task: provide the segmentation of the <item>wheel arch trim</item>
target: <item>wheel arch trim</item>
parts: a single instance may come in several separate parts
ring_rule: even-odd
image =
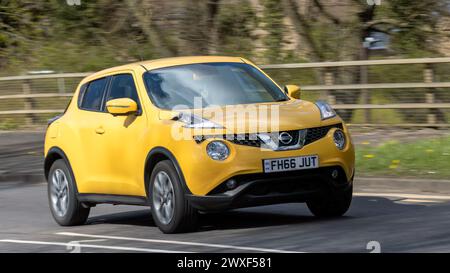
[[[148,196],[148,181],[151,175],[151,171],[159,161],[157,157],[161,155],[169,159],[173,164],[179,177],[185,194],[191,194],[191,193],[186,183],[183,173],[179,164],[176,158],[171,151],[163,147],[159,146],[151,149],[148,154],[146,158],[144,170],[144,174],[145,188]]]
[[[69,170],[73,180],[76,193],[77,194],[78,194],[78,190],[76,180],[69,160],[67,156],[63,150],[59,147],[55,146],[52,146],[48,151],[44,161],[44,175],[46,180],[48,181],[48,178],[49,172],[53,162],[57,160],[57,159],[53,160],[53,155],[57,155],[62,159],[63,159],[67,166]]]

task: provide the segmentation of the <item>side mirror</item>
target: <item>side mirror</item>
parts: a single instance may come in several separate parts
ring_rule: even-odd
[[[300,99],[300,97],[301,91],[299,86],[295,85],[286,85],[284,88],[285,91],[288,96],[295,99]]]
[[[113,115],[128,115],[134,113],[136,113],[138,109],[137,104],[135,101],[129,98],[118,98],[120,99],[115,99],[107,101],[106,105],[107,111]]]

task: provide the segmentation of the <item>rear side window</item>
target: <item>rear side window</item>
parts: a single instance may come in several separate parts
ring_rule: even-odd
[[[86,110],[99,111],[101,110],[103,96],[107,82],[107,78],[103,78],[90,82],[83,93],[82,99],[79,107]]]
[[[111,84],[110,91],[106,100],[107,101],[114,99],[123,98],[129,98],[133,100],[139,105],[139,101],[137,92],[133,77],[131,74],[119,74],[121,75],[117,75],[113,76]]]

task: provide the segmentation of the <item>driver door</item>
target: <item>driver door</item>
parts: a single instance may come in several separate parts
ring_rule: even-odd
[[[102,164],[106,176],[103,180],[108,181],[107,194],[142,196],[145,194],[144,176],[139,167],[143,164],[142,154],[144,153],[143,145],[147,124],[147,120],[144,112],[136,85],[134,75],[130,72],[112,75],[108,90],[105,99],[105,104],[110,100],[122,98],[129,98],[135,101],[138,106],[138,112],[125,115],[118,115],[114,116],[108,113],[102,120],[102,126],[104,130],[101,145],[105,145],[104,152],[101,156]]]

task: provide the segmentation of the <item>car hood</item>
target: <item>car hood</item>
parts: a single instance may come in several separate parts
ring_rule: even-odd
[[[200,109],[194,109],[175,111],[162,111],[159,118],[166,119],[169,117],[173,117],[180,112],[187,112],[206,119],[224,127],[223,133],[232,133],[236,134],[247,133],[270,132],[301,129],[321,126],[321,119],[320,112],[317,106],[310,102],[302,100],[291,100],[283,102],[236,105],[231,105],[220,107],[211,107]]]

